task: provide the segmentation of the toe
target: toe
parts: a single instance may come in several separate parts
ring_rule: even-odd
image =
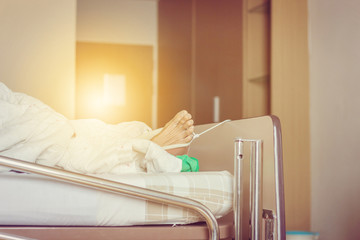
[[[175,126],[179,124],[179,123],[187,113],[187,111],[185,110],[181,110],[183,111],[178,112],[170,121],[166,123],[165,127],[169,127],[169,126],[173,125]]]
[[[188,114],[189,113],[185,110],[182,110],[175,115],[180,118],[180,119],[184,117],[184,116]]]
[[[182,124],[184,124],[191,119],[192,119],[192,118],[191,114],[188,113],[184,115],[182,119],[181,119],[179,123]]]
[[[194,132],[194,126],[190,126],[192,127],[189,127],[186,131],[187,136],[191,136],[190,135],[192,136]]]
[[[193,137],[193,135],[190,135],[185,138],[185,142],[187,143],[191,141]]]
[[[174,119],[175,121],[175,123],[182,123],[183,119],[185,119],[187,117],[188,113],[186,110],[183,110],[181,111],[177,114],[176,115]]]
[[[184,129],[187,129],[193,126],[194,122],[192,119],[188,120],[184,125]]]

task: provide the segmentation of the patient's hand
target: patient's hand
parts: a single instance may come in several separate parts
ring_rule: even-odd
[[[191,115],[185,109],[176,114],[174,118],[169,121],[164,127],[158,135],[154,136],[151,140],[161,146],[166,146],[176,144],[181,144],[188,143],[192,140],[194,131],[194,125],[193,127],[194,122]],[[182,155],[187,154],[188,150],[188,146],[183,148],[179,148],[171,149],[166,150],[170,153],[174,155]]]

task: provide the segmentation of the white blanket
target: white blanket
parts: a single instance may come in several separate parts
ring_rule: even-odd
[[[134,172],[180,172],[182,167],[181,160],[168,153],[158,145],[150,141],[155,132],[142,122],[129,122],[111,125],[95,119],[69,120],[40,101],[25,94],[13,92],[0,82],[0,155],[6,156],[50,166],[56,166],[72,171],[95,174],[100,173],[112,173],[116,174]]]

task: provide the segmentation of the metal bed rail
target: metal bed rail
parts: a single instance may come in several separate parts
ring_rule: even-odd
[[[258,240],[263,239],[270,240],[286,240],[285,228],[284,196],[282,154],[282,148],[280,122],[276,117],[272,116],[273,125],[274,161],[275,194],[276,208],[269,210],[263,208],[262,196],[263,180],[263,140],[235,138],[234,143],[234,200],[233,198],[235,240],[241,239],[242,233],[242,228],[248,221],[250,233],[245,239]],[[161,192],[103,179],[71,172],[54,168],[5,157],[0,155],[0,165],[26,172],[30,172],[55,178],[68,182],[105,191],[112,192],[155,202],[167,204],[191,209],[197,212],[204,217],[209,230],[209,239],[216,240],[220,238],[219,227],[216,219],[209,209],[201,203],[193,200]],[[244,200],[244,166],[244,142],[251,143],[250,154],[250,169],[245,169],[250,172],[249,201],[246,206]],[[250,216],[246,216],[243,220],[242,212],[244,207],[248,207]]]
[[[29,238],[28,238],[21,236],[5,233],[0,233],[0,239],[3,240],[35,240],[37,239]]]
[[[283,170],[282,147],[282,143],[280,123],[279,119],[275,116],[271,116],[273,123],[273,139],[274,157],[273,161],[274,171],[274,182],[275,180],[274,193],[275,201],[276,205],[274,209],[263,209],[263,198],[262,194],[263,180],[263,144],[262,140],[235,138],[234,143],[234,220],[235,240],[239,240],[242,236],[243,227],[249,222],[249,235],[245,239],[258,240],[262,239],[269,240],[286,240],[285,223],[285,210],[284,189]],[[244,170],[244,143],[247,142],[251,144],[250,153],[250,169],[245,170],[250,171],[249,202],[247,203],[244,202],[244,188],[243,184],[245,180]],[[249,212],[250,216],[246,216],[244,220],[241,214],[245,207],[249,207]]]
[[[40,165],[3,156],[0,156],[0,165],[16,170],[38,174],[58,179],[66,182],[100,190],[129,196],[148,200],[154,202],[187,208],[197,212],[205,219],[209,232],[209,239],[214,240],[218,240],[220,236],[217,220],[208,208],[200,202],[190,199],[157,191],[131,185],[95,177],[72,172],[67,171],[51,167]]]

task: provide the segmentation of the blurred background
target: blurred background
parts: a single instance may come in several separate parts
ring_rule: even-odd
[[[239,119],[271,114],[277,115],[281,120],[283,137],[286,216],[287,230],[310,230],[320,232],[320,239],[355,239],[360,237],[357,227],[360,222],[360,208],[357,203],[360,196],[360,152],[359,148],[360,86],[360,0],[316,0],[312,1],[260,0],[17,0],[0,0],[0,80],[14,91],[23,92],[39,99],[70,119],[79,118],[97,118],[109,123],[138,120],[144,122],[153,128],[161,127],[178,111],[186,109],[193,115],[196,124],[215,122],[227,119]]]

